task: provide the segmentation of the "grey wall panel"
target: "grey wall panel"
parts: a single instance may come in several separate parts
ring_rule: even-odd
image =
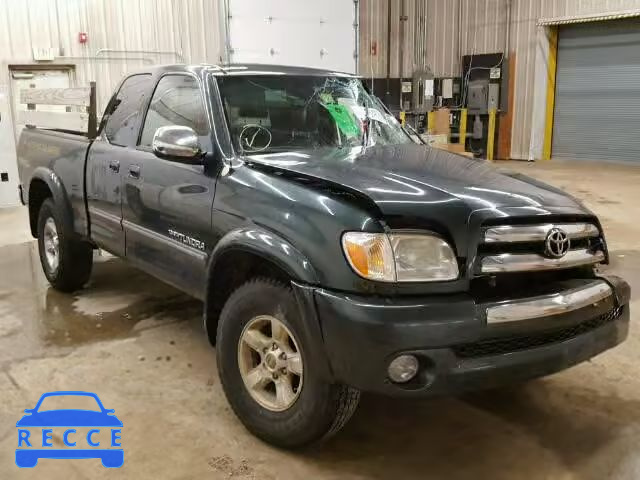
[[[461,46],[464,54],[477,54],[503,52],[505,47],[507,8],[508,0],[462,0],[462,13]]]
[[[360,34],[360,74],[366,77],[386,77],[387,71],[387,52],[390,48],[391,60],[391,76],[411,76],[415,68],[414,57],[414,50],[416,46],[415,34],[416,0],[390,0],[391,8],[391,43],[387,46],[388,16],[389,0],[360,0],[360,16],[359,20]],[[403,4],[405,20],[400,20]],[[402,51],[403,62],[400,61],[401,47]]]
[[[458,54],[459,35],[458,24],[459,7],[464,0],[427,0],[427,48],[425,61],[436,76],[449,76],[456,75],[460,70]]]
[[[529,0],[513,0],[512,5],[510,39],[510,51],[515,54],[516,71],[514,84],[514,106],[512,132],[511,157],[518,159],[528,159],[531,139],[534,88],[537,28],[536,22],[539,17],[542,6],[541,2],[533,2]]]
[[[411,76],[414,70],[426,65],[437,75],[443,76],[455,74],[459,70],[458,51],[458,31],[455,27],[458,22],[458,6],[461,0],[360,0],[360,73],[364,76],[385,77],[387,72],[387,58],[388,2],[391,1],[391,67],[390,76],[396,77],[400,76],[400,43],[403,43],[403,51],[402,76]],[[400,35],[400,18],[401,6],[404,1],[405,8],[404,33]],[[421,30],[416,28],[418,21],[417,16],[424,19],[425,24]],[[371,47],[375,44],[378,52],[373,55]]]
[[[360,74],[366,77],[381,77],[386,76],[386,72],[387,16],[387,0],[360,0],[359,17],[360,36],[359,69]]]

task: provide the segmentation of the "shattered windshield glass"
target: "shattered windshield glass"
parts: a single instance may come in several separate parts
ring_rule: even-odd
[[[412,142],[395,118],[384,110],[378,101],[365,90],[360,79],[350,77],[287,75],[278,76],[249,75],[245,76],[221,76],[217,78],[230,131],[236,149],[240,154],[263,153],[333,146],[339,148],[347,147],[396,144]]]

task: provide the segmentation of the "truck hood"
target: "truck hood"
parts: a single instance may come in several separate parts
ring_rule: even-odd
[[[373,146],[364,150],[359,147],[350,149],[327,148],[281,153],[254,155],[245,159],[252,162],[328,181],[367,196],[377,205],[384,215],[396,215],[424,217],[427,209],[432,211],[463,210],[466,215],[471,215],[474,211],[486,209],[499,211],[513,207],[520,208],[535,214],[549,213],[545,210],[568,210],[589,213],[575,198],[556,188],[517,173],[500,170],[485,161],[472,159],[423,145],[404,144],[388,146]]]

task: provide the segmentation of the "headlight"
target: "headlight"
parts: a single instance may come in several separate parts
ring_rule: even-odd
[[[368,279],[387,282],[422,282],[455,280],[458,276],[458,265],[454,252],[448,243],[438,237],[427,234],[394,234],[355,232],[346,232],[342,238],[342,246],[350,265],[357,274]]]
[[[358,232],[348,232],[343,235],[342,242],[344,252],[352,268],[361,276],[368,279],[388,282],[392,282],[396,281],[395,268],[395,263],[393,259],[393,253],[389,239],[386,234],[382,234]]]

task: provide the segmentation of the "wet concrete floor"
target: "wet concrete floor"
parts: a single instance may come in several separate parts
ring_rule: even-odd
[[[551,162],[532,164],[509,162],[508,167],[529,174],[573,192],[600,216],[607,233],[613,263],[605,269],[626,278],[632,285],[632,326],[628,342],[588,362],[556,375],[513,387],[451,398],[404,402],[365,394],[352,421],[336,438],[321,446],[295,453],[276,450],[249,435],[234,417],[227,404],[217,378],[214,351],[202,335],[201,303],[107,255],[97,257],[90,285],[77,295],[66,295],[51,290],[41,272],[35,242],[23,242],[27,231],[7,232],[2,225],[17,225],[25,209],[0,210],[0,349],[0,479],[9,478],[236,478],[241,479],[358,478],[458,478],[640,479],[640,337],[636,325],[640,279],[640,168]],[[124,466],[116,470],[104,469],[98,460],[41,460],[34,470],[18,469],[14,464],[17,422],[25,408],[32,408],[43,392],[54,390],[84,390],[98,393],[103,403],[123,421]],[[62,441],[54,431],[54,444]]]

